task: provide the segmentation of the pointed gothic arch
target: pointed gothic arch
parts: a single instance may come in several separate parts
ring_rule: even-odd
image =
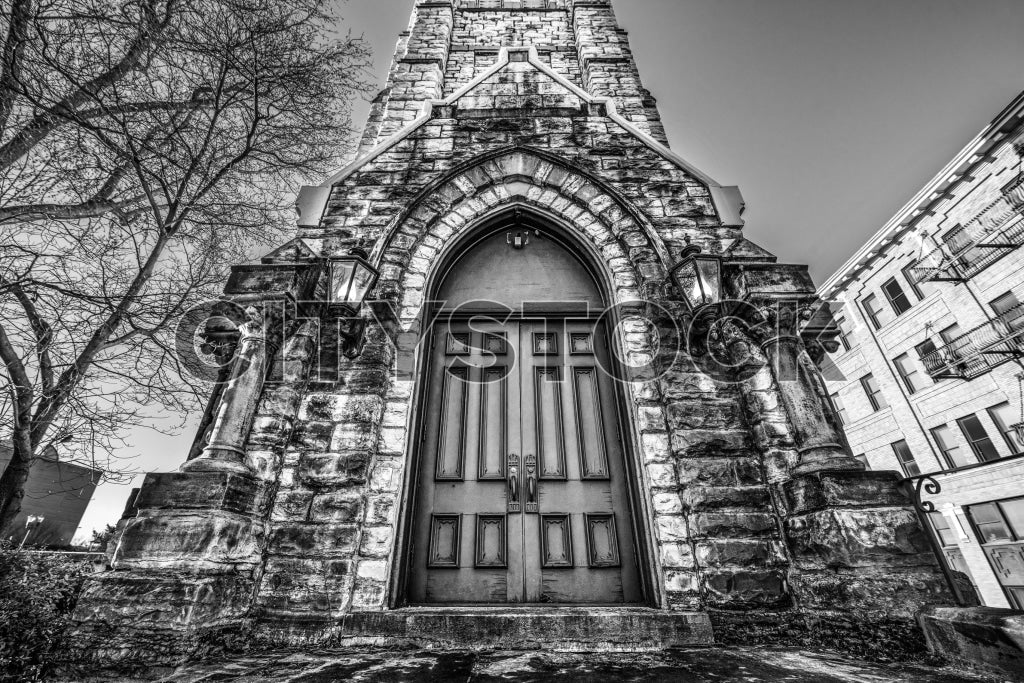
[[[447,242],[434,245],[432,259],[414,251],[399,283],[405,289],[412,287],[422,292],[422,301],[440,308],[438,292],[446,287],[459,267],[475,256],[495,258],[493,246],[514,248],[504,243],[504,231],[514,228],[539,231],[546,245],[571,256],[574,282],[590,278],[593,290],[578,286],[577,291],[584,291],[592,321],[599,319],[605,307],[624,302],[621,292],[638,278],[628,258],[616,255],[615,245],[594,238],[608,233],[581,231],[558,216],[519,196],[511,196],[466,224],[465,228],[449,235]],[[419,344],[417,362],[410,383],[395,383],[385,399],[394,424],[404,423],[403,429],[385,427],[383,442],[392,444],[393,457],[401,443],[403,482],[394,493],[400,507],[389,601],[391,607],[418,603],[410,583],[416,573],[409,565],[422,563],[423,558],[414,555],[414,547],[424,548],[423,520],[431,517],[417,501],[424,475],[433,478],[437,454],[428,457],[424,452],[431,417],[439,414],[438,396],[431,389],[431,377],[436,368],[437,349],[446,347],[447,340],[431,339],[432,329],[410,337],[429,340]],[[616,433],[621,482],[615,514],[620,516],[620,535],[628,579],[622,583],[629,588],[624,601],[630,604],[663,605],[664,596],[655,557],[654,516],[646,496],[645,471],[640,457],[643,449],[633,409],[640,386],[618,383],[610,378],[626,376],[621,370],[612,372],[604,389],[611,397],[604,415]],[[617,310],[595,328],[605,330],[605,340],[595,339],[595,344],[621,344],[619,324],[623,317]],[[570,318],[575,314],[568,310],[548,313],[545,320]],[[652,351],[633,341],[632,348],[642,353]],[[587,517],[577,510],[577,526]],[[423,276],[415,269],[429,263]],[[406,316],[412,316],[411,306],[406,307]],[[612,258],[623,262],[611,266]],[[423,316],[429,326],[430,314]],[[618,363],[612,355],[607,362]],[[422,242],[434,244],[429,237]]]
[[[606,184],[551,153],[527,148],[510,148],[483,155],[460,167],[424,190],[395,221],[377,243],[373,256],[381,265],[381,291],[390,293],[401,301],[403,323],[411,325],[410,312],[421,305],[429,267],[450,244],[487,217],[514,206],[531,208],[561,223],[566,230],[597,251],[614,281],[614,302],[643,300],[661,292],[671,260],[666,244],[639,211]]]

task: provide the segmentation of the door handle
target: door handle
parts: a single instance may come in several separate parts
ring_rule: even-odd
[[[537,475],[536,477],[537,463],[536,456],[531,454],[526,456],[525,461],[525,465],[527,481],[526,486],[526,507],[525,512],[528,514],[538,514],[539,508],[537,498]]]
[[[507,497],[507,509],[509,513],[521,513],[521,505],[519,497],[519,456],[512,452],[508,457]]]

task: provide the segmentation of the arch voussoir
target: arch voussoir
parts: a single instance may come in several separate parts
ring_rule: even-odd
[[[402,263],[399,252],[414,253],[419,257],[433,257],[419,251],[419,246],[428,235],[441,243],[427,243],[439,249],[464,232],[468,226],[488,214],[514,202],[534,207],[558,219],[601,252],[611,243],[619,246],[622,256],[633,264],[629,287],[650,291],[660,286],[666,272],[667,249],[661,239],[638,210],[580,169],[536,154],[529,150],[508,150],[504,154],[465,167],[437,184],[392,226],[389,236],[379,244],[381,263]],[[388,268],[382,275],[401,288],[401,275]],[[613,250],[606,257],[619,257],[619,250]]]

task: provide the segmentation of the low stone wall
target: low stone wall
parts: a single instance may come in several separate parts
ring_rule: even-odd
[[[770,647],[795,648],[807,651],[828,651],[841,653],[845,656],[872,663],[911,663],[932,664],[936,659],[929,651],[920,628],[914,620],[895,619],[883,614],[867,614],[852,616],[848,614],[792,611],[783,613],[775,612],[736,612],[712,611],[710,615],[714,631],[715,647]]]
[[[929,648],[934,652],[947,658],[957,665],[976,669],[1012,680],[1024,680],[1024,612],[1004,609],[980,607],[968,608],[933,607],[924,610],[919,617]]]

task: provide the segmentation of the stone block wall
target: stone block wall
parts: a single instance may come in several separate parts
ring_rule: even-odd
[[[761,450],[755,444],[738,383],[726,374],[697,367],[689,357],[673,357],[667,365],[671,368],[659,378],[659,394],[668,421],[644,436],[644,451],[657,518],[660,553],[669,603],[676,609],[751,609],[787,607],[790,603],[786,574],[787,558],[771,501]]]
[[[665,296],[666,265],[689,238],[716,254],[743,243],[739,229],[723,227],[707,187],[608,116],[601,106],[586,102],[530,61],[526,52],[510,52],[500,70],[457,99],[435,108],[432,118],[333,187],[322,224],[300,234],[328,254],[343,253],[352,243],[372,244],[381,264],[380,290],[393,300],[400,326],[414,345],[422,328],[421,307],[429,295],[427,284],[448,247],[483,217],[506,206],[530,207],[567,223],[602,256],[617,303],[644,300],[680,312]],[[791,426],[768,368],[760,366],[745,383],[696,366],[682,354],[658,359],[666,373],[658,381],[634,384],[630,396],[633,434],[643,463],[642,488],[649,506],[660,593],[672,609],[777,610],[794,605],[791,551],[785,542],[775,486],[788,480],[797,456]],[[318,604],[344,605],[343,611],[380,610],[401,599],[388,583],[404,555],[396,543],[403,488],[414,443],[413,376],[395,382],[393,360],[407,370],[413,347],[396,348],[398,359],[386,358],[387,341],[376,330],[364,354],[351,367],[375,372],[370,382],[359,379],[327,385],[305,397],[296,430],[292,469],[285,468],[282,493],[306,500],[347,501],[336,518],[314,503],[302,509],[303,519],[273,520],[266,581],[261,588],[261,603],[269,613],[310,617]],[[626,343],[633,353],[651,353],[655,342],[630,341],[628,329]],[[322,563],[343,557],[350,561],[328,572]],[[670,344],[675,332],[665,327],[661,344]]]
[[[358,361],[327,365],[322,361],[312,369],[314,380],[301,400],[293,437],[285,450],[277,499],[271,512],[266,566],[256,602],[266,615],[281,618],[300,618],[311,614],[330,620],[368,603],[379,605],[383,596],[384,568],[395,519],[394,498],[381,499],[375,494],[389,483],[377,461],[385,413],[384,394],[393,357],[392,347],[381,330],[373,329]]]
[[[626,31],[620,28],[612,8],[611,0],[573,0],[573,23],[586,89],[592,94],[599,97],[611,97],[616,103],[621,114],[659,142],[667,145],[667,140],[655,100],[643,86],[629,43]]]
[[[624,31],[619,28],[609,1],[570,0],[504,8],[498,3],[483,3],[417,0],[409,29],[399,40],[385,89],[375,98],[359,151],[360,156],[416,120],[426,102],[451,96],[496,63],[499,49],[510,47],[535,47],[541,60],[559,74],[598,97],[612,97],[623,116],[663,144],[668,144],[654,99],[643,86]]]

